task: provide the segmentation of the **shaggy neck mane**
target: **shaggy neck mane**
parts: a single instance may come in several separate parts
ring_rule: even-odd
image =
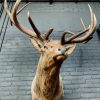
[[[43,97],[45,97],[49,100],[49,99],[52,100],[53,97],[58,93],[60,84],[58,83],[60,83],[59,80],[59,73],[62,62],[57,62],[51,66],[48,66],[47,62],[48,63],[49,62],[44,61],[46,62],[43,62],[43,59],[41,55],[38,65],[38,67],[36,73],[36,90],[40,96],[41,95]],[[47,66],[49,67],[47,68],[46,69]],[[40,90],[40,95],[39,93]]]

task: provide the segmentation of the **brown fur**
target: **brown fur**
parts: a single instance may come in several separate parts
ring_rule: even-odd
[[[62,55],[62,53],[61,55],[56,57],[56,55],[58,55],[61,53],[58,50],[60,48],[65,48],[65,47],[61,45],[58,41],[52,41],[54,40],[47,42],[46,42],[42,48],[41,55],[38,65],[37,69],[36,74],[33,80],[31,90],[32,96],[32,100],[61,100],[61,96],[62,97],[64,92],[63,91],[63,86],[61,76],[59,75],[61,66],[63,62],[67,57],[68,52],[69,48],[68,51],[66,48],[66,55]],[[75,48],[75,44],[74,46],[71,46]],[[34,40],[31,42],[34,43],[36,42],[33,42]],[[36,48],[37,46],[35,43]],[[41,48],[37,49],[40,50],[40,49]]]

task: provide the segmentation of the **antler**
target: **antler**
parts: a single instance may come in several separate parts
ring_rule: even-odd
[[[28,18],[29,22],[31,25],[34,31],[32,31],[25,27],[21,24],[19,22],[17,18],[17,15],[30,3],[28,3],[22,7],[19,11],[17,11],[18,9],[19,3],[20,5],[21,0],[16,0],[16,2],[13,8],[11,14],[10,11],[8,9],[7,1],[5,0],[4,7],[4,8],[8,15],[11,21],[11,26],[12,24],[12,23],[21,31],[25,33],[32,38],[37,38],[43,42],[43,41],[48,40],[49,40],[49,37],[53,30],[54,29],[49,29],[45,36],[42,34],[40,32],[36,27],[33,21],[32,22],[32,17],[31,19],[30,15],[28,10]]]
[[[72,32],[68,31],[64,32],[61,38],[61,43],[62,45],[66,44],[75,43],[81,43],[89,41],[91,38],[92,40],[92,36],[96,29],[97,22],[95,14],[92,12],[92,9],[90,5],[88,4],[90,12],[91,18],[91,26],[90,24],[88,28],[85,28],[85,25],[84,27],[85,29],[83,31],[76,34],[75,34],[67,39],[65,41],[65,35]],[[86,33],[84,36],[81,36],[82,34]],[[79,37],[80,35],[81,37]]]
[[[32,20],[31,16],[30,15],[28,10],[28,19],[33,29],[37,34],[38,38],[40,38],[40,40],[44,41],[45,40],[49,40],[49,37],[53,30],[51,27],[46,34],[44,35],[46,36],[42,36],[38,29],[36,27],[33,21]]]
[[[13,8],[11,14],[10,11],[8,9],[7,1],[5,0],[4,7],[4,8],[8,15],[12,23],[21,31],[25,33],[32,38],[36,38],[40,39],[40,36],[41,38],[43,41],[43,36],[42,38],[41,35],[39,36],[38,37],[38,32],[29,30],[29,29],[25,27],[21,24],[19,22],[17,18],[17,14],[19,14],[22,10],[23,8],[17,12],[19,4],[20,4],[21,0],[16,0],[16,2]],[[25,7],[25,6],[24,5],[24,7]]]
[[[42,41],[44,41],[44,37],[42,36],[41,35],[40,31],[37,29],[33,21],[32,20],[31,16],[30,15],[28,10],[28,18],[29,22],[35,33],[37,33],[37,37]]]
[[[20,9],[19,10],[18,12],[17,10],[17,15],[27,6],[31,3],[30,2],[26,4]],[[10,19],[11,27],[13,24],[11,20]]]
[[[46,39],[44,40],[49,40],[49,37],[53,30],[53,28],[50,28],[47,33],[46,33],[44,38]]]

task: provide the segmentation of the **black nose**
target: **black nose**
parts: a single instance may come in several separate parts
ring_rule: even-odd
[[[66,52],[66,48],[60,48],[57,50],[61,52],[61,54],[64,54]]]

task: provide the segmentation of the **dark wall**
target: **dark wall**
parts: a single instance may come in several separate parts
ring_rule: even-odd
[[[61,1],[59,2],[69,2],[67,1],[71,2],[69,1],[77,2],[75,1],[84,2],[93,2],[91,1],[96,2],[100,2],[100,0],[21,0],[24,1],[29,1],[38,2],[42,2],[46,1],[47,2],[52,1],[57,2]],[[7,0],[10,1],[17,1],[15,0]],[[1,3],[3,0],[0,0]]]

